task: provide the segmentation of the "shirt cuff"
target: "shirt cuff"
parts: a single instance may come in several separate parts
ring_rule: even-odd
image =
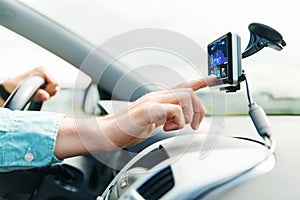
[[[44,166],[61,161],[54,156],[54,151],[58,130],[62,119],[64,115],[58,113],[27,111],[10,111],[11,113],[4,116],[0,116],[2,123],[5,116],[6,130],[0,130],[0,140],[2,144],[0,146],[0,166],[2,170],[19,169]]]

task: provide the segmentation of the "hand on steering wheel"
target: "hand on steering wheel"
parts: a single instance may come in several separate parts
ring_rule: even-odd
[[[34,102],[33,98],[38,89],[42,88],[45,84],[45,79],[40,76],[28,76],[11,94],[5,102],[3,106],[4,108],[8,108],[12,110],[24,110],[30,102],[28,109],[29,110],[33,110],[38,111],[41,109],[43,102]]]

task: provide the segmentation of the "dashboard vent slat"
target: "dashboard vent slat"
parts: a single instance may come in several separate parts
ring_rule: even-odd
[[[169,166],[156,174],[152,177],[150,179],[137,189],[137,192],[144,198],[148,200],[153,199],[158,199],[168,192],[171,188],[173,188],[175,183],[174,180],[173,174],[170,166]]]

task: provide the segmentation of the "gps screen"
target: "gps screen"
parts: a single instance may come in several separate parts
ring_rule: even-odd
[[[213,43],[208,46],[209,64],[209,74],[214,74],[216,75],[218,79],[226,78],[227,76],[228,53],[227,39],[225,36],[225,38],[221,38],[221,39]]]

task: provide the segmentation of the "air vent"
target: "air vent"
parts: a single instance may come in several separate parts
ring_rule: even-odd
[[[137,189],[137,192],[144,198],[148,200],[154,199],[158,199],[168,192],[170,189],[174,187],[174,179],[172,171],[170,166],[164,169],[156,174],[152,177],[145,183]]]

